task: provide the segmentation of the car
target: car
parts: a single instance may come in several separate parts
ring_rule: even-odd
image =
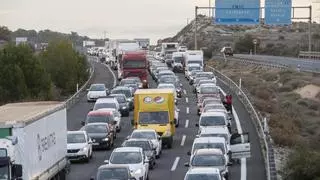
[[[114,146],[114,132],[109,128],[108,123],[89,123],[91,124],[87,124],[81,128],[82,131],[86,131],[89,136],[92,140],[93,149],[94,148],[100,149],[100,148],[109,150],[110,149]]]
[[[126,79],[122,79],[119,84],[119,86],[123,86],[127,84],[137,84],[138,85],[137,81],[135,79],[125,78]]]
[[[148,139],[152,141],[153,145],[155,145],[156,149],[156,158],[159,158],[162,152],[162,140],[161,138],[154,129],[135,129],[131,134],[131,135],[126,138],[129,139],[131,138],[136,139]]]
[[[227,113],[227,111],[224,105],[220,102],[221,103],[215,103],[205,104],[207,105],[203,108],[202,113],[204,112],[208,112],[211,111],[209,112],[216,111],[223,111]]]
[[[199,116],[202,112],[203,107],[204,107],[208,104],[218,104],[222,103],[222,102],[221,98],[212,97],[208,97],[208,98],[203,99],[202,103],[198,105],[198,114]]]
[[[216,78],[214,74],[212,73],[214,72],[200,72],[202,73],[197,73],[195,76],[195,78],[203,77],[207,77],[209,79],[214,81],[216,85],[217,80],[216,82]]]
[[[139,87],[138,84],[126,84],[123,86],[131,88],[133,92],[134,94],[136,90],[140,88]]]
[[[221,149],[211,148],[207,148],[203,149],[197,149],[190,159],[190,162],[188,163],[183,164],[191,169],[192,169],[196,167],[209,167],[218,168],[224,178],[227,180],[229,179],[229,175],[228,166],[231,166],[231,162],[230,164],[225,157],[223,151],[222,153]]]
[[[128,77],[125,79],[131,79],[135,80],[138,85],[138,88],[143,88],[143,84],[140,78],[138,77]]]
[[[113,138],[116,138],[116,129],[115,124],[116,126],[117,122],[115,119],[115,116],[113,112],[111,111],[105,111],[101,109],[96,111],[91,111],[88,113],[86,118],[85,121],[81,121],[81,125],[84,126],[87,124],[94,123],[108,123],[109,127],[110,130],[114,132],[115,133],[113,133],[115,137]]]
[[[127,99],[125,95],[123,94],[110,94],[109,97],[113,97],[116,98],[117,102],[118,100],[120,111],[122,116],[127,117],[128,117],[130,113],[129,102],[128,104]]]
[[[95,103],[93,108],[90,110],[97,110],[103,108],[113,108],[119,110],[120,110],[120,106],[116,98],[114,97],[109,98],[107,97],[103,97],[105,98],[101,98],[97,99]]]
[[[92,157],[93,153],[92,148],[92,141],[86,131],[68,131],[67,134],[67,155],[68,159],[72,161],[83,160],[87,162],[89,162]]]
[[[151,72],[151,76],[152,76],[155,81],[156,79],[156,78],[159,72],[163,70],[169,70],[169,68],[164,64],[161,64],[157,65],[157,66],[154,71]]]
[[[169,75],[174,76],[175,76],[174,72],[173,72],[170,70],[163,70],[159,72],[156,77],[156,79],[157,83],[159,79],[163,76]]]
[[[227,127],[205,127],[207,128],[203,128],[196,137],[223,137],[227,143],[229,145],[230,145],[230,141],[231,135]]]
[[[189,77],[188,81],[193,80],[194,80],[197,73],[202,72],[204,71],[201,70],[192,70]]]
[[[114,165],[128,165],[131,173],[133,177],[134,177],[138,180],[147,180],[149,175],[149,161],[144,152],[142,148],[138,147],[120,147],[115,149],[114,149],[110,156],[109,160],[105,160],[106,165],[107,164]]]
[[[192,85],[193,85],[194,89],[196,87],[201,80],[208,80],[208,78],[206,77],[197,77],[199,78],[191,79],[190,78],[189,84]]]
[[[99,167],[95,176],[96,177],[91,177],[90,180],[111,180],[115,179],[120,180],[137,180],[133,177],[132,176],[128,165],[114,165],[104,164]]]
[[[185,76],[187,80],[190,80],[190,76],[192,71],[196,70],[200,71],[201,70],[202,72],[202,68],[201,65],[193,63],[189,64],[187,64],[185,70]]]
[[[126,96],[127,100],[127,101],[129,104],[129,109],[132,110],[134,109],[133,95],[133,91],[128,87],[122,86],[118,86],[116,87],[113,89],[112,89],[110,94],[124,94]]]
[[[221,174],[219,169],[218,168],[208,167],[193,167],[195,168],[190,168],[186,174],[184,178],[184,180],[224,180],[224,179]]]
[[[86,90],[88,91],[87,94],[87,100],[88,102],[92,102],[96,101],[99,97],[102,97],[107,95],[109,90],[106,88],[105,84],[91,84],[90,88]]]
[[[222,112],[208,112],[201,114],[201,115],[199,119],[199,123],[196,123],[196,127],[199,127],[199,133],[203,127],[215,127],[220,126],[229,128],[229,129],[231,133],[231,126],[229,117],[226,113]]]
[[[101,108],[103,109],[98,109],[97,112],[107,113],[111,113],[113,115],[114,121],[114,127],[112,128],[115,128],[117,133],[121,131],[121,113],[117,110],[113,108]],[[112,120],[111,121],[112,123]]]
[[[201,95],[209,94],[215,96],[213,97],[219,98],[221,97],[220,92],[220,88],[214,84],[203,84],[199,86],[199,90],[196,95],[198,96]]]
[[[129,139],[123,142],[122,147],[141,147],[148,158],[149,162],[149,168],[153,170],[156,164],[156,149],[155,145],[153,145],[152,141],[148,139]]]
[[[210,79],[202,79],[204,80],[200,80],[198,84],[197,84],[193,90],[194,93],[199,92],[199,87],[203,84],[209,84],[216,85],[216,82]]]

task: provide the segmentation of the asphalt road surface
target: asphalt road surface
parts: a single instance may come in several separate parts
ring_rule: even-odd
[[[180,125],[176,132],[174,139],[174,144],[172,149],[164,149],[162,152],[162,156],[157,160],[157,164],[154,170],[150,170],[149,177],[150,180],[182,180],[188,169],[184,167],[184,163],[189,161],[189,157],[186,153],[190,150],[198,128],[194,126],[200,117],[197,115],[196,98],[192,91],[191,87],[186,81],[183,74],[176,74],[178,75],[183,86],[184,92],[182,97],[178,102],[178,108],[180,109],[179,120]],[[240,121],[243,132],[249,132],[250,134],[252,158],[242,160],[240,164],[235,164],[229,168],[231,180],[265,180],[265,169],[257,135],[248,113],[245,110],[243,105],[234,97],[234,107],[237,113],[238,118]],[[70,172],[67,177],[68,180],[87,180],[94,176],[98,167],[103,164],[104,160],[109,158],[112,150],[107,151],[94,151],[93,157],[89,163],[72,163]],[[89,110],[93,105],[93,103],[88,103],[84,92],[81,100],[70,109],[67,114],[68,126],[68,130],[78,130],[81,126],[80,121],[84,120]],[[112,88],[114,84],[114,76],[107,66],[98,62],[94,62],[95,70],[94,78],[92,83],[106,83],[109,88]],[[132,111],[129,117],[122,117],[121,121],[122,129],[117,135],[115,147],[119,147],[126,137],[131,133],[132,129],[130,121],[133,117]],[[224,91],[229,92],[229,89],[223,83],[218,82],[221,87]],[[156,87],[156,83],[150,77],[149,81],[152,87]],[[233,127],[236,128],[236,124],[233,120]]]
[[[278,64],[283,64],[288,66],[292,68],[297,68],[298,65],[300,65],[301,70],[312,71],[316,71],[320,72],[320,61],[318,60],[313,60],[300,58],[286,57],[276,56],[258,55],[239,54],[234,54],[234,57],[248,58],[252,59],[256,59],[260,61],[271,62],[269,63]]]

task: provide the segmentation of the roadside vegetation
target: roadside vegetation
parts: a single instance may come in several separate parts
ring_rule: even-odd
[[[79,86],[87,80],[89,72],[88,71],[88,65],[85,56],[81,55],[72,48],[72,44],[66,40],[61,40],[55,41],[49,43],[47,50],[36,55],[29,45],[19,45],[17,46],[11,43],[7,44],[4,48],[0,50],[0,104],[11,102],[37,100],[61,100],[68,96],[76,91],[76,84],[79,83]]]
[[[297,72],[293,70],[282,71],[273,69],[268,69],[251,65],[240,64],[233,62],[221,62],[211,60],[207,64],[215,67],[236,82],[239,82],[239,76],[242,80],[242,87],[249,97],[258,111],[264,116],[268,118],[268,123],[270,128],[270,132],[276,146],[290,150],[288,154],[287,161],[282,162],[281,172],[283,179],[294,180],[302,179],[309,180],[316,180],[320,179],[320,92],[320,74],[314,74],[301,72]]]

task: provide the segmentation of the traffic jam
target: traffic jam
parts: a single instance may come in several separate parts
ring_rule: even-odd
[[[150,171],[157,171],[157,161],[161,161],[162,152],[167,149],[180,148],[174,144],[174,138],[177,134],[177,130],[185,119],[181,118],[181,108],[185,89],[190,88],[196,100],[198,119],[195,119],[197,132],[194,138],[191,148],[186,155],[190,157],[189,162],[183,163],[187,170],[184,180],[212,180],[229,180],[231,175],[228,168],[241,159],[250,157],[250,142],[248,133],[239,133],[235,127],[234,112],[232,105],[232,96],[226,93],[218,86],[219,82],[213,72],[205,72],[203,52],[196,50],[188,50],[185,46],[181,46],[177,43],[162,43],[158,51],[149,51],[141,47],[134,41],[117,42],[114,49],[92,48],[87,51],[90,56],[97,56],[101,63],[107,64],[115,73],[118,81],[115,87],[109,89],[103,82],[92,84],[87,91],[87,102],[95,104],[81,123],[81,129],[77,131],[68,131],[67,135],[68,149],[68,158],[71,162],[78,161],[89,162],[97,149],[111,151],[111,154],[97,170],[96,176],[90,178],[95,180],[118,179],[142,180],[153,179],[149,175]],[[117,148],[115,141],[117,134],[122,131],[123,117],[128,117],[132,130],[121,144]]]

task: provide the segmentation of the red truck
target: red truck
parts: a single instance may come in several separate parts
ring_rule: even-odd
[[[134,51],[130,52],[125,52],[122,56],[119,62],[118,75],[119,79],[130,77],[139,77],[143,85],[143,88],[148,88],[148,83],[147,79],[148,73],[147,74],[148,64],[147,59],[145,51]]]

